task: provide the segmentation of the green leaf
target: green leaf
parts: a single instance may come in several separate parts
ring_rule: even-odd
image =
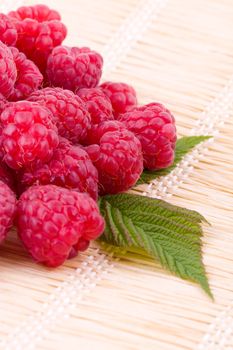
[[[106,221],[106,229],[101,239],[110,244],[122,247],[142,248],[150,255],[159,259],[160,263],[171,272],[180,277],[200,284],[207,294],[212,297],[202,260],[201,244],[202,230],[201,223],[205,221],[204,217],[197,212],[178,207],[161,200],[146,197],[127,193],[105,196],[100,198],[99,202],[100,210]]]
[[[137,183],[138,186],[138,184],[149,183],[156,178],[162,176],[166,175],[172,171],[187,153],[200,143],[209,139],[212,136],[192,136],[188,137],[183,137],[178,140],[177,140],[175,152],[175,159],[173,165],[165,169],[160,170],[156,171],[150,171],[144,170],[140,178]]]

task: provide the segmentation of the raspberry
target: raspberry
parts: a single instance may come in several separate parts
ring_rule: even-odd
[[[140,176],[143,169],[143,160],[140,141],[120,123],[116,121],[106,121],[99,125],[95,131],[92,140],[97,144],[89,145],[86,149],[98,171],[99,174],[100,194],[104,194],[108,193],[112,194],[128,190],[131,187],[136,183]]]
[[[111,103],[109,99],[103,92],[100,88],[92,88],[90,89],[84,88],[80,90],[79,90],[77,94],[82,100],[91,117],[91,121],[92,125],[95,125],[107,120],[111,120],[113,119],[112,108]]]
[[[12,226],[15,213],[16,205],[16,199],[14,194],[12,191],[4,182],[0,181],[0,243],[4,240],[9,230]]]
[[[58,133],[62,136],[66,138],[75,143],[83,141],[86,137],[87,131],[90,127],[90,115],[84,107],[82,100],[71,91],[58,88],[44,88],[46,89],[39,90],[33,93],[27,100],[38,102],[41,106],[42,105],[48,108],[51,112],[53,116],[53,119],[58,129]]]
[[[2,113],[0,117],[2,124],[2,134],[0,140],[4,153],[4,157],[3,159],[8,166],[14,169],[18,169],[25,166],[29,166],[36,162],[45,162],[50,160],[53,154],[54,149],[56,148],[59,142],[56,126],[52,123],[50,111],[44,107],[41,106],[36,103],[25,101],[21,101],[19,102],[11,103]]]
[[[24,171],[21,175],[21,183],[24,188],[36,183],[42,185],[51,184],[76,190],[80,192],[88,192],[93,199],[97,200],[98,194],[98,174],[97,170],[92,163],[89,156],[85,150],[77,146],[72,145],[67,139],[61,139],[59,145],[55,151],[51,160],[46,164],[39,165],[33,169],[28,171]]]
[[[0,115],[2,112],[6,107],[8,102],[7,101],[0,93]]]
[[[104,220],[100,214],[98,207],[94,200],[89,195],[52,185],[44,186],[33,186],[23,193],[19,200],[16,221],[18,229],[18,233],[23,243],[35,260],[51,267],[60,266],[71,254],[74,255],[73,250],[81,249],[87,247],[89,241],[97,238],[104,231]]]
[[[18,49],[22,52],[37,65],[42,73],[45,73],[47,59],[54,47],[61,45],[67,34],[67,30],[64,24],[60,20],[60,15],[55,11],[50,9],[43,5],[35,5],[37,6],[26,7],[22,7],[15,11],[9,13],[9,15],[14,21],[18,34],[18,39],[16,45]]]
[[[51,85],[60,87],[71,90],[75,92],[82,88],[91,88],[97,86],[101,76],[102,72],[103,59],[97,52],[93,51],[85,47],[81,48],[73,47],[59,46],[54,48],[52,52],[48,58],[47,65],[47,75]]]
[[[106,132],[110,132],[114,133],[115,131],[119,131],[123,130],[124,131],[126,129],[124,125],[124,124],[114,120],[111,120],[100,123],[100,124],[93,127],[91,129],[89,132],[88,137],[86,144],[87,145],[99,144],[99,142],[101,138]]]
[[[16,28],[12,21],[9,17],[5,15],[0,13],[0,41],[1,41],[8,46],[13,46],[16,44],[17,38],[18,37]]]
[[[0,41],[0,96],[2,95],[3,97],[8,98],[11,93],[12,93],[14,86],[16,80],[17,74],[16,66],[14,60],[11,50],[4,44]]]
[[[43,77],[36,65],[31,60],[27,59],[23,53],[19,52],[17,48],[11,47],[11,51],[13,55],[17,70],[17,78],[14,86],[14,90],[10,96],[9,95],[9,100],[14,101],[21,100],[27,98],[33,91],[37,90],[42,83]]]
[[[156,103],[152,103],[136,108],[129,112],[122,115],[119,119],[124,125],[138,137],[142,145],[144,160],[144,167],[150,170],[153,170],[165,168],[171,165],[174,159],[174,152],[176,141],[176,133],[175,120],[172,114],[162,104]]]
[[[4,182],[6,184],[13,190],[15,189],[15,181],[14,176],[10,169],[2,162],[0,162],[0,181]]]
[[[111,102],[113,110],[114,115],[116,119],[120,116],[119,115],[128,111],[137,105],[137,100],[136,93],[133,87],[127,84],[123,83],[110,82],[106,82],[102,84],[101,83],[100,87],[109,98]]]
[[[23,6],[18,8],[17,11],[11,11],[8,15],[19,20],[23,20],[28,18],[38,20],[36,21],[41,22],[55,20],[60,20],[61,18],[60,14],[55,10],[51,9],[48,6],[40,4],[39,5],[31,6]]]

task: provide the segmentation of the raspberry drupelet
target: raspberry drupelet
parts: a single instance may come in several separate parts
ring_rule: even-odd
[[[88,247],[90,241],[99,237],[103,231],[105,226],[103,217],[100,214],[97,204],[88,194],[82,193],[52,185],[44,186],[33,186],[23,193],[18,201],[16,223],[18,230],[18,234],[26,248],[35,260],[51,267],[55,267],[61,265],[68,258],[75,255],[74,252],[84,250]]]
[[[10,228],[12,227],[15,213],[16,209],[16,199],[15,195],[11,189],[5,183],[0,180],[0,243],[4,240]]]
[[[7,99],[11,94],[13,91],[17,76],[17,71],[13,56],[11,49],[4,44],[0,41],[0,97],[3,97]]]
[[[15,190],[15,175],[12,169],[8,168],[6,164],[1,161],[0,162],[0,180],[6,184],[13,190]]]
[[[90,116],[83,103],[82,100],[71,91],[58,88],[49,88],[49,87],[37,91],[32,94],[28,99],[29,101],[33,101],[38,103],[44,106],[50,110],[53,116],[53,120],[57,127],[59,135],[66,138],[75,143],[81,142],[87,137],[87,132],[91,125],[91,120]]]
[[[109,98],[111,102],[115,119],[118,119],[119,115],[123,113],[125,113],[137,105],[137,101],[136,92],[133,87],[125,83],[111,82],[104,82],[104,83],[100,85],[100,87],[103,91]]]
[[[0,115],[2,112],[6,107],[8,103],[8,102],[0,93]]]
[[[42,4],[37,4],[39,5],[29,6],[23,6],[19,7],[16,11],[11,11],[9,14],[11,17],[19,20],[23,20],[28,18],[33,19],[41,23],[42,22],[54,20],[61,20],[61,17],[58,11],[51,9],[47,6]]]
[[[75,92],[82,88],[89,88],[96,87],[99,82],[102,72],[103,60],[100,54],[85,47],[81,48],[75,47],[59,46],[54,48],[51,54],[49,55],[47,63],[47,73],[48,79],[52,87],[53,86],[60,87],[71,90]]]
[[[21,171],[20,178],[22,189],[29,187],[34,184],[46,185],[47,184],[52,184],[63,187],[77,190],[79,192],[87,192],[93,199],[97,200],[98,196],[98,173],[86,151],[81,147],[72,145],[68,140],[61,138],[58,146],[54,152],[53,156],[47,164],[42,164],[35,166],[33,169]]]
[[[18,36],[16,47],[37,65],[42,73],[45,74],[47,59],[54,47],[61,45],[67,34],[67,30],[64,24],[60,20],[60,16],[56,10],[50,10],[46,5],[36,5],[34,6],[25,6],[18,9],[17,11],[13,11],[9,13],[9,17],[13,20],[17,30]]]
[[[129,131],[124,126],[124,125],[116,121],[107,121],[100,124],[96,129],[91,137],[93,144],[85,147],[98,171],[99,175],[99,191],[101,195],[106,194],[111,194],[126,191],[136,183],[142,173],[143,167],[143,159],[140,141]]]
[[[14,169],[18,169],[26,166],[29,167],[38,162],[46,162],[50,160],[56,147],[59,143],[59,139],[56,126],[53,124],[50,111],[36,103],[27,101],[18,101],[10,104],[2,113],[0,117],[1,125],[2,129],[0,139],[0,143],[4,154],[3,159],[8,166]]]
[[[16,67],[17,71],[17,76],[13,91],[7,100],[14,101],[23,100],[29,96],[32,92],[36,90],[42,85],[43,77],[38,68],[38,67],[21,52],[16,48],[12,47],[11,49]]]
[[[92,126],[97,125],[104,121],[109,120],[113,120],[112,106],[110,100],[99,87],[95,87],[97,88],[89,88],[91,89],[86,88],[80,89],[77,93],[84,103],[85,106],[89,113],[91,118],[91,122]]]
[[[141,142],[144,160],[144,168],[151,170],[155,170],[165,168],[173,164],[174,159],[176,139],[177,138],[176,133],[175,120],[170,111],[161,104],[157,103],[151,103],[137,108],[120,116],[119,120],[131,131],[136,135]]]
[[[1,13],[0,14],[0,41],[2,41],[5,45],[10,46],[14,46],[16,43],[18,35],[17,32],[16,28],[12,20],[7,16]]]

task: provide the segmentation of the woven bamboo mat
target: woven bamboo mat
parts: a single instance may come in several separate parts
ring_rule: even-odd
[[[15,350],[37,349],[41,350],[84,349],[108,349],[205,350],[233,350],[233,344],[233,190],[233,141],[233,4],[232,0],[143,0],[98,0],[39,0],[61,11],[69,30],[67,44],[91,46],[103,53],[106,63],[104,78],[132,83],[136,88],[141,102],[160,101],[168,106],[176,116],[179,135],[210,134],[215,136],[213,141],[204,144],[185,159],[176,170],[161,181],[148,186],[142,186],[138,189],[151,196],[156,196],[200,212],[211,222],[212,226],[204,228],[204,260],[215,299],[213,304],[197,286],[180,280],[165,272],[152,260],[132,252],[107,250],[95,244],[84,254],[59,269],[52,270],[33,264],[16,240],[13,232],[0,251],[0,348]],[[16,6],[16,1],[5,0],[0,6]],[[24,0],[25,4],[34,4],[35,0]]]

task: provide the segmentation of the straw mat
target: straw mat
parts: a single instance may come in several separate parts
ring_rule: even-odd
[[[212,225],[204,228],[204,259],[215,301],[211,301],[197,286],[172,276],[161,268],[158,263],[147,257],[137,253],[117,250],[94,243],[88,251],[60,268],[52,270],[33,263],[17,241],[14,232],[0,249],[0,348],[16,350],[36,349],[41,350],[88,349],[225,350],[233,350],[233,208],[233,140],[233,0],[126,0],[57,0],[41,1],[62,12],[64,21],[70,30],[66,43],[72,45],[89,46],[103,53],[106,64],[103,79],[129,82],[136,87],[141,104],[157,100],[168,106],[176,117],[179,136],[203,134],[215,135],[213,141],[205,143],[186,157],[176,170],[162,180],[136,189],[148,195],[165,199],[171,203],[200,211]],[[0,7],[16,7],[20,1],[1,1]],[[35,0],[26,0],[24,4],[34,4]]]

